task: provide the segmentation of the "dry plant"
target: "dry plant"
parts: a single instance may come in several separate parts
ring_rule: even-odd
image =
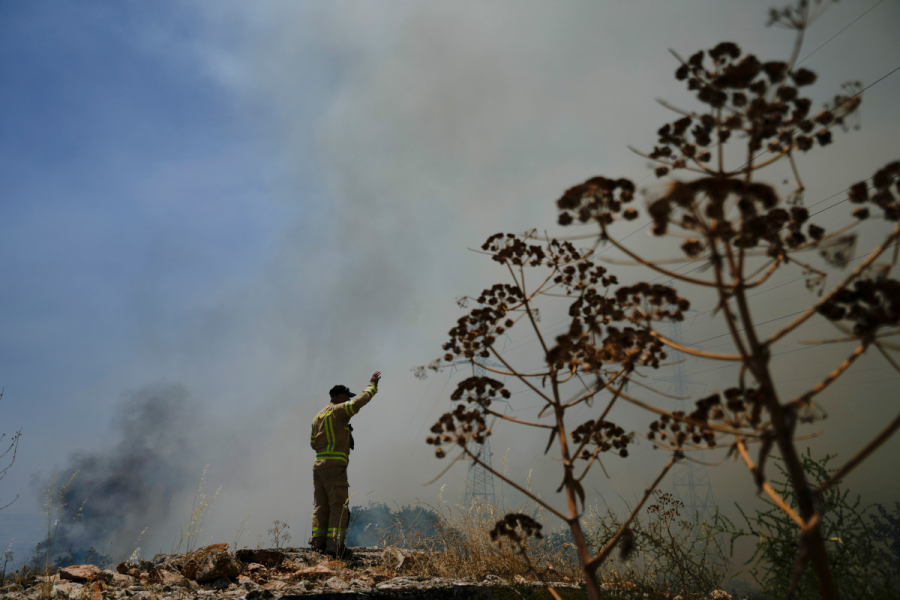
[[[67,482],[55,489],[56,473],[52,476],[47,488],[42,491],[45,498],[44,511],[47,521],[47,536],[45,550],[43,554],[45,575],[49,575],[52,570],[54,553],[60,531],[60,514],[67,505],[68,489],[80,471],[75,471]],[[83,515],[84,499],[72,519],[73,524]]]
[[[7,571],[8,567],[14,560],[14,553],[12,549],[12,546],[16,538],[13,538],[9,543],[3,555],[3,565],[1,570],[0,568],[0,585],[5,584],[7,579]]]
[[[208,463],[202,470],[194,496],[190,516],[186,524],[180,526],[180,538],[173,544],[172,553],[180,553],[184,546],[184,552],[189,553],[196,549],[197,540],[202,530],[202,525],[208,510],[218,495],[221,487],[217,488],[213,495],[209,496],[203,491],[204,481],[209,465]]]
[[[580,568],[566,545],[554,545],[540,536],[541,525],[525,513],[540,513],[530,503],[517,509],[514,514],[525,516],[525,525],[534,529],[531,536],[521,536],[516,543],[497,546],[497,532],[492,531],[508,509],[483,500],[469,505],[450,505],[439,500],[438,508],[420,502],[421,514],[428,512],[439,517],[422,532],[414,520],[404,523],[398,522],[379,531],[384,546],[419,550],[404,568],[415,575],[426,577],[465,578],[473,577],[480,582],[489,574],[513,581],[577,581],[581,579]],[[512,523],[514,530],[519,523]]]
[[[47,534],[46,539],[38,543],[30,565],[23,566],[21,570],[21,578],[29,577],[35,575],[42,575],[41,598],[50,598],[53,584],[51,579],[55,566],[53,557],[57,546],[58,536],[62,533],[65,539],[67,524],[60,524],[60,513],[66,508],[69,487],[79,472],[75,471],[67,482],[62,485],[56,486],[57,473],[52,476],[47,486],[42,492],[45,499],[43,511],[46,518]],[[76,522],[82,515],[85,499],[73,517],[72,524]]]
[[[289,515],[284,522],[275,519],[271,528],[267,530],[274,548],[279,549],[283,547],[286,547],[292,537],[289,531]]]
[[[18,429],[8,440],[6,432],[0,433],[0,448],[5,444],[5,448],[0,453],[0,461],[8,461],[4,467],[0,468],[0,480],[2,480],[14,463],[17,455],[18,444],[22,434],[22,430]],[[0,510],[7,508],[19,498],[18,494],[12,500],[0,506]],[[0,389],[0,401],[2,401],[5,390]]]
[[[125,562],[130,563],[137,563],[141,558],[141,552],[140,541],[144,534],[148,531],[149,527],[145,527],[138,535],[134,543],[135,548],[126,560]]]
[[[248,531],[248,524],[252,513],[252,509],[244,518],[238,528],[236,532],[234,541],[232,547],[233,551],[235,551],[242,547],[240,545],[242,539],[245,537]]]
[[[645,511],[645,518],[635,517],[625,538],[621,543],[619,555],[611,557],[598,569],[598,576],[601,581],[624,587],[635,585],[642,590],[659,594],[680,595],[685,599],[697,596],[705,598],[710,591],[720,588],[724,581],[728,570],[727,554],[719,532],[710,524],[680,519],[683,505],[670,494],[655,490],[653,494],[653,503]],[[623,520],[607,505],[598,503],[589,506],[582,521],[590,550],[596,552],[603,548],[621,529]]]
[[[428,439],[440,459],[453,447],[457,457],[488,468],[469,444],[482,444],[496,422],[543,430],[549,438],[545,452],[556,446],[566,507],[562,511],[495,469],[493,474],[569,525],[591,599],[599,598],[597,571],[619,542],[632,536],[632,522],[676,461],[684,460],[686,451],[725,447],[745,464],[754,483],[794,522],[798,539],[793,585],[809,565],[815,571],[822,599],[833,600],[837,595],[820,526],[822,494],[863,462],[900,427],[898,414],[824,483],[811,485],[800,461],[796,425],[824,418],[816,398],[871,348],[900,370],[887,337],[900,333],[900,282],[890,276],[900,253],[899,161],[875,170],[874,176],[847,189],[854,216],[847,225],[831,232],[812,222],[795,156],[835,142],[834,131],[846,125],[861,103],[861,84],[851,83],[820,113],[800,90],[816,81],[814,72],[796,65],[805,29],[826,4],[802,0],[794,7],[770,12],[771,23],[796,31],[797,41],[788,61],[762,61],[728,41],[682,60],[675,74],[699,100],[703,110],[685,110],[662,102],[679,116],[657,131],[658,146],[641,155],[656,163],[657,177],[681,175],[647,202],[653,235],[676,245],[663,260],[644,257],[616,236],[617,223],[641,216],[634,204],[636,185],[626,178],[594,177],[567,190],[557,202],[560,226],[591,225],[595,231],[566,238],[498,233],[488,238],[481,251],[505,269],[508,279],[458,303],[463,308],[477,301],[450,331],[443,357],[429,365],[434,371],[465,360],[473,365],[473,376],[461,381],[451,396],[455,408],[440,417]],[[633,403],[654,415],[646,436],[669,454],[662,469],[604,547],[591,550],[580,522],[587,500],[582,481],[604,455],[626,456],[634,435],[612,421],[617,403]],[[667,359],[667,347],[701,359],[740,366],[732,387],[696,401],[691,412],[674,411],[634,396],[626,386],[650,387],[635,376]],[[855,347],[818,383],[795,397],[783,397],[772,373],[772,358],[780,342],[819,315],[837,328],[837,337],[816,343],[851,344]],[[732,354],[707,352],[684,346],[660,333],[659,323],[681,321],[690,304],[680,290],[683,286],[715,293],[717,312],[737,350]],[[798,270],[812,292],[808,309],[774,334],[763,336],[752,310],[751,294],[770,286],[773,274],[783,270]],[[529,328],[539,344],[544,366],[524,370],[501,352],[495,341],[516,326]],[[601,264],[598,248],[606,243],[626,254],[631,264],[674,282],[678,288],[649,281],[624,286]],[[501,377],[521,383],[544,405],[536,420],[520,419],[491,407],[494,400],[511,398]],[[826,268],[845,269],[858,240],[853,230],[868,218],[869,254],[836,284],[826,286]],[[772,449],[782,456],[793,495],[790,503],[766,480],[765,465]],[[553,302],[566,302],[569,318],[564,334],[553,336],[540,323],[540,311]],[[786,194],[758,178],[761,169],[783,161],[793,171],[794,187]],[[738,145],[745,162],[736,168],[725,167],[725,145]],[[693,261],[708,269],[694,276],[675,269]],[[489,375],[476,377],[476,367]]]

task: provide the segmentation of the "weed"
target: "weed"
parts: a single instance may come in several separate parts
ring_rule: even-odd
[[[10,563],[14,562],[14,554],[12,550],[12,545],[15,539],[13,538],[10,542],[5,551],[3,555],[3,563],[2,570],[0,570],[0,585],[6,584],[7,573],[7,569]]]
[[[248,524],[250,517],[252,513],[252,508],[251,512],[243,519],[236,532],[232,548],[235,550],[239,549],[241,541],[247,533],[248,529]]]
[[[4,478],[9,470],[15,462],[20,438],[22,434],[22,430],[20,429],[10,437],[6,443],[6,447],[0,453],[0,460],[4,460],[9,457],[6,465],[0,469],[0,481]],[[18,493],[13,499],[0,507],[0,510],[7,508],[19,498]],[[3,444],[8,434],[4,433],[0,433],[0,444]],[[2,400],[4,394],[4,390],[0,389],[0,400]]]
[[[680,519],[682,504],[671,495],[657,490],[653,492],[654,504],[648,506],[643,517],[639,516],[632,520],[617,558],[605,562],[598,573],[602,581],[615,585],[627,583],[655,593],[680,594],[685,598],[704,594],[721,587],[727,571],[728,562],[717,531],[708,524]],[[583,521],[588,545],[592,552],[605,546],[622,527],[622,519],[607,505],[594,505],[590,506]]]
[[[267,530],[269,534],[274,548],[279,549],[286,546],[292,537],[288,530],[289,530],[288,518],[283,522],[279,520],[274,520],[271,528]]]
[[[188,553],[196,550],[197,539],[202,530],[202,525],[208,510],[218,495],[221,487],[217,488],[213,495],[209,496],[203,491],[204,481],[209,465],[208,463],[202,470],[194,496],[190,516],[186,524],[182,525],[179,539],[173,544],[172,553],[177,553],[183,550]]]

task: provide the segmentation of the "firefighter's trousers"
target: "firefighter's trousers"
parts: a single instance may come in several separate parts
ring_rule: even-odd
[[[349,486],[347,476],[347,465],[333,460],[316,461],[313,471],[314,489],[314,507],[312,519],[312,536],[308,544],[313,547],[324,548],[329,551],[341,550],[344,546],[349,518]]]

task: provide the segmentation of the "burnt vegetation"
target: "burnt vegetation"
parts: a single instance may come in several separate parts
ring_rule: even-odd
[[[873,178],[849,186],[847,226],[831,230],[815,221],[804,203],[804,185],[795,157],[836,142],[860,108],[862,84],[850,82],[820,111],[805,93],[817,74],[796,65],[803,34],[821,4],[800,1],[796,7],[771,11],[770,22],[796,31],[797,43],[787,61],[763,61],[728,41],[678,60],[675,76],[704,108],[688,111],[665,103],[678,117],[659,128],[651,151],[634,151],[655,164],[655,176],[671,180],[666,188],[643,203],[636,201],[637,185],[627,178],[598,176],[567,189],[556,202],[559,226],[584,226],[572,237],[549,237],[536,232],[496,234],[488,238],[480,250],[503,269],[505,280],[459,302],[467,311],[450,331],[442,356],[427,367],[436,370],[468,360],[474,375],[460,382],[451,397],[455,407],[440,417],[427,440],[440,459],[449,455],[481,463],[470,443],[482,444],[498,424],[545,430],[548,454],[554,447],[562,469],[559,491],[565,494],[566,510],[559,510],[501,472],[492,473],[568,524],[591,599],[600,597],[596,572],[618,544],[624,545],[632,534],[630,524],[673,465],[689,450],[725,449],[745,465],[751,482],[790,522],[797,540],[787,588],[791,594],[806,573],[813,573],[820,598],[833,599],[838,595],[821,529],[823,496],[900,428],[900,414],[824,480],[812,483],[804,469],[796,425],[824,417],[815,399],[864,353],[875,350],[899,371],[888,336],[896,335],[900,313],[900,282],[892,276],[900,246],[900,162],[872,166]],[[625,458],[637,433],[669,454],[655,481],[603,546],[595,549],[586,541],[581,522],[586,502],[584,478],[606,456]],[[633,386],[648,387],[636,376],[665,364],[671,349],[705,360],[738,364],[738,373],[732,386],[693,401],[693,410],[678,412],[632,395]],[[832,324],[836,337],[818,341],[852,346],[826,377],[796,397],[784,397],[772,375],[772,351],[792,331],[823,319]],[[679,344],[661,332],[671,322],[682,321],[690,304],[684,292],[698,288],[716,294],[717,312],[737,351],[733,354],[706,352]],[[754,319],[749,292],[763,288],[783,269],[798,270],[810,289],[808,308],[775,333],[764,337]],[[544,366],[526,373],[505,356],[498,341],[513,328],[528,328],[539,344]],[[674,246],[664,261],[642,255],[616,235],[620,221],[650,220],[652,234]],[[647,281],[622,286],[598,253],[611,245],[652,276],[673,282],[669,286]],[[511,398],[502,377],[522,385],[545,405],[536,420],[519,419],[496,408],[496,400]],[[540,530],[512,513],[498,523],[491,535],[525,551],[524,539]],[[627,432],[616,420],[615,405],[636,404],[651,414],[645,432]],[[568,303],[565,332],[552,336],[540,322],[540,309],[554,302]],[[781,161],[789,164],[794,180],[788,191],[759,178],[763,169]],[[786,480],[781,494],[769,483],[764,467],[773,449],[781,458]],[[848,262],[857,251],[860,223],[871,220],[864,240],[869,246],[853,269]],[[680,273],[669,265],[701,262],[707,267],[697,275]],[[741,148],[742,164],[725,166],[725,145]],[[840,281],[827,281],[826,268],[838,268]],[[588,420],[573,419],[586,405],[593,414]]]

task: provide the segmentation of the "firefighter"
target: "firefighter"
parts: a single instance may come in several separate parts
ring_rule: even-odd
[[[311,548],[339,557],[349,557],[349,552],[344,545],[349,518],[349,488],[347,470],[350,451],[354,448],[350,419],[375,396],[381,375],[377,370],[372,376],[368,385],[363,392],[354,396],[345,385],[335,385],[330,391],[330,403],[318,413],[312,422],[310,445],[317,453],[313,468],[314,492],[314,507],[312,519],[312,536],[308,542]]]

